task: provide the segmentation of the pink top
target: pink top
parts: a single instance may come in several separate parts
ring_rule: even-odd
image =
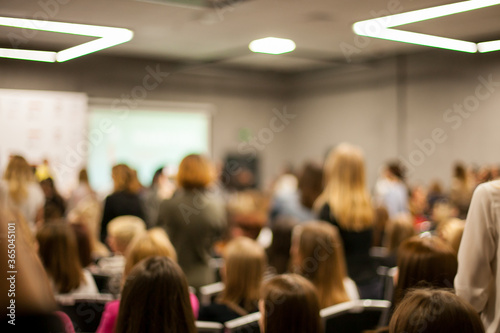
[[[120,305],[120,300],[113,300],[115,301],[108,302],[105,306],[104,312],[103,312],[99,326],[97,329],[96,333],[114,333]],[[194,294],[190,293],[190,298],[191,304],[195,318],[198,318],[199,308],[199,302],[197,298]]]
[[[63,324],[64,325],[65,333],[75,333],[74,327],[72,322],[68,315],[65,313],[61,311],[56,311],[55,314],[59,317]]]

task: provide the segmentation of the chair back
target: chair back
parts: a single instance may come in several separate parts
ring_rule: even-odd
[[[325,327],[325,333],[360,333],[366,330],[372,330],[386,325],[386,321],[390,310],[391,302],[384,300],[356,300],[335,305],[321,310],[320,315],[323,322],[323,327]]]

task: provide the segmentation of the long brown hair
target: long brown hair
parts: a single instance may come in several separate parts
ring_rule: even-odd
[[[328,155],[324,170],[326,185],[324,190],[315,203],[315,208],[319,209],[325,204],[329,204],[332,216],[336,219],[341,227],[347,230],[360,231],[367,229],[373,224],[374,216],[374,211],[369,193],[366,188],[364,158],[362,150],[358,147],[346,143],[342,143]]]
[[[485,332],[482,322],[478,314],[472,306],[448,290],[417,289],[409,292],[401,302],[392,317],[389,327],[389,333],[397,333],[404,332],[409,333],[432,332],[452,332],[475,333],[481,333]]]
[[[284,332],[291,333],[317,333],[321,332],[320,311],[319,303],[316,289],[310,281],[299,275],[295,274],[286,274],[277,276],[267,281],[263,286],[261,294],[261,300],[259,304],[262,316],[261,321],[261,328],[264,333],[280,333]]]
[[[416,287],[423,284],[438,288],[453,288],[453,283],[458,267],[457,257],[452,248],[442,240],[435,236],[422,238],[417,235],[401,243],[397,254],[398,278],[396,287],[394,291],[394,303],[395,307],[401,300],[409,289]]]
[[[191,306],[186,278],[180,267],[170,258],[159,256],[146,258],[138,263],[128,275],[122,294],[115,332],[122,333],[161,332],[180,333],[196,333],[194,315]]]
[[[14,204],[19,204],[28,197],[28,187],[29,183],[33,181],[34,177],[33,172],[31,168],[27,162],[23,157],[18,155],[13,155],[10,159],[3,177],[8,183],[8,193],[10,197]]]
[[[295,271],[307,278],[314,284],[318,291],[319,300],[321,308],[325,308],[342,302],[349,301],[344,285],[344,280],[347,276],[343,246],[337,228],[326,222],[309,222],[295,228],[292,245],[292,260]]]
[[[226,246],[224,255],[225,263],[223,277],[225,287],[217,301],[227,305],[241,315],[244,315],[256,309],[260,293],[260,289],[266,265],[266,255],[264,249],[255,241],[246,237],[238,237],[230,241]]]
[[[76,237],[74,232],[68,223],[60,222],[52,222],[44,224],[38,232],[36,237],[39,245],[39,252],[40,258],[47,273],[53,280],[56,292],[61,293],[68,293],[79,287],[84,280],[83,272],[78,253]]]

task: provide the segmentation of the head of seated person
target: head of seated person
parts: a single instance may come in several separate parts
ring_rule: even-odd
[[[129,273],[124,285],[115,332],[120,333],[125,332],[129,333],[150,332],[173,332],[192,333],[196,332],[194,315],[191,306],[186,278],[180,267],[170,258],[163,256],[147,257],[138,263]]]
[[[310,281],[300,275],[294,274],[286,274],[273,277],[264,284],[261,291],[261,298],[259,302],[259,307],[261,315],[259,323],[261,333],[301,333],[305,332],[312,333],[317,333],[322,332],[321,327],[319,302],[316,289]]]
[[[389,327],[389,333],[398,333],[402,332],[411,333],[432,333],[451,332],[474,333],[481,333],[485,332],[484,328],[479,316],[472,306],[448,290],[440,289],[417,289],[409,291],[400,303],[392,317]]]
[[[422,286],[438,288],[453,288],[453,282],[457,272],[458,264],[457,257],[453,249],[441,239],[435,236],[415,236],[408,239],[401,244],[398,250],[398,260],[397,258],[398,273],[395,281],[396,285],[394,292],[394,307],[398,304],[408,290],[412,288]]]
[[[326,222],[312,221],[295,227],[293,233],[291,251],[291,260],[293,271],[309,279],[317,289],[321,308],[325,308],[340,303],[345,302],[350,300],[345,287],[344,283],[347,278],[346,266],[342,242],[339,235],[336,227]]]
[[[238,314],[243,315],[257,311],[257,305],[259,298],[260,289],[267,261],[265,252],[261,245],[252,239],[245,237],[237,237],[229,242],[226,246],[224,253],[225,264],[222,269],[222,278],[225,284],[225,289],[218,298],[217,302],[225,304]]]
[[[120,216],[115,218],[108,223],[107,228],[107,242],[111,249],[115,254],[124,254],[126,250],[134,238],[140,235],[145,232],[146,228],[145,222],[138,217],[129,215],[127,216]]]

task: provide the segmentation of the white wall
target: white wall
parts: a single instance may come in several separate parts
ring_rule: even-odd
[[[247,128],[256,136],[261,129],[268,127],[274,108],[281,109],[284,104],[285,91],[282,78],[273,74],[244,73],[232,70],[216,71],[203,67],[179,70],[174,65],[159,61],[112,58],[94,56],[65,63],[51,64],[9,60],[0,62],[0,88],[87,92],[90,98],[128,99],[130,104],[147,100],[213,104],[216,110],[213,119],[213,155],[216,160],[222,160],[228,152],[237,152],[240,142],[238,133],[241,128]],[[264,184],[268,183],[284,161],[284,154],[282,147],[284,133],[277,133],[272,141],[265,145],[265,149],[258,151],[260,157]],[[148,73],[148,69],[157,70],[157,65],[161,73],[172,73],[169,75],[163,74],[162,82],[154,89],[148,91],[145,98],[132,98],[133,93],[140,97],[134,89],[143,86],[143,79]],[[122,102],[119,106],[127,104]]]

